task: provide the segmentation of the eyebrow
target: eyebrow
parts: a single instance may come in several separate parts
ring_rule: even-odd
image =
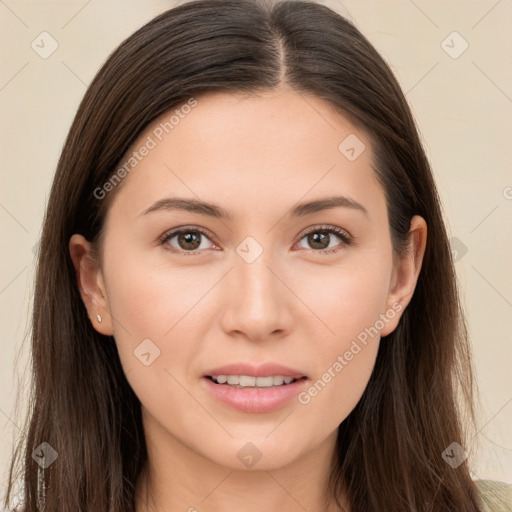
[[[234,221],[234,215],[218,205],[198,200],[176,197],[167,197],[159,200],[141,213],[140,215],[145,215],[155,211],[168,210],[180,210],[221,219]],[[322,211],[339,207],[343,207],[358,210],[368,216],[368,212],[364,206],[351,198],[344,196],[333,196],[295,205],[285,217],[301,217]]]

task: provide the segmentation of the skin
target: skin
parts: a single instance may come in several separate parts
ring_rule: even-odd
[[[255,95],[211,93],[196,98],[199,104],[126,176],[107,214],[101,262],[94,259],[87,239],[76,233],[68,243],[81,294],[96,331],[114,337],[127,379],[141,402],[149,465],[137,484],[137,511],[322,510],[338,426],[356,406],[370,378],[381,337],[393,332],[414,291],[424,255],[427,227],[421,216],[411,219],[409,254],[394,263],[384,192],[371,166],[371,144],[369,138],[323,100],[284,88]],[[361,332],[373,325],[386,314],[386,325],[305,405],[296,400],[275,411],[257,414],[238,411],[218,402],[207,393],[200,378],[205,371],[233,361],[278,362],[301,370],[309,378],[308,387],[323,377]],[[234,220],[222,220],[191,212],[163,210],[141,215],[154,202],[170,195],[212,202],[230,211]],[[334,195],[346,195],[364,206],[367,212],[340,206],[293,219],[285,216],[295,204]],[[176,236],[162,244],[158,239],[171,229],[181,227],[206,229],[211,239],[199,234],[200,248],[191,249]],[[354,238],[349,245],[332,233],[321,247],[305,235],[320,226],[339,226]],[[355,134],[367,147],[355,161],[349,161],[337,148],[349,134]],[[147,367],[132,352],[148,337],[160,349],[160,355]],[[264,252],[248,264],[235,250],[248,235],[255,239]],[[253,467],[247,468],[236,455],[250,441],[263,456]],[[128,153],[140,147],[168,112],[144,131]],[[339,250],[330,254],[319,253],[325,246]]]

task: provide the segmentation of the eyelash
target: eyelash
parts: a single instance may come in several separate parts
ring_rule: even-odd
[[[210,236],[206,231],[201,228],[196,227],[190,228],[182,228],[166,232],[159,240],[160,244],[167,250],[175,254],[187,256],[200,254],[204,250],[198,251],[180,251],[173,248],[169,249],[170,245],[167,242],[174,237],[183,233],[196,232],[200,233],[210,240]],[[333,234],[337,236],[342,240],[343,244],[349,246],[352,242],[353,238],[344,230],[335,226],[317,226],[306,232],[300,237],[299,242],[305,237],[312,233],[321,232]],[[331,254],[339,251],[340,247],[333,249],[324,249],[320,250],[310,249],[311,252],[322,254]]]

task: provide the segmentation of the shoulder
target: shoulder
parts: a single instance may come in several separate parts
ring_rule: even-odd
[[[491,480],[475,480],[475,484],[477,485],[484,507],[483,512],[512,512],[512,484]]]

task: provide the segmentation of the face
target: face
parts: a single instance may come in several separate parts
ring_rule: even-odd
[[[257,469],[270,469],[288,464],[335,437],[337,428],[359,401],[374,366],[381,337],[393,331],[412,293],[419,270],[418,261],[410,257],[394,267],[385,196],[373,170],[370,139],[321,99],[281,89],[256,95],[215,93],[197,97],[194,107],[182,108],[168,126],[172,111],[157,119],[137,140],[123,161],[136,151],[137,162],[126,175],[107,214],[101,265],[96,269],[78,261],[79,246],[87,250],[87,243],[76,234],[69,245],[77,268],[81,270],[82,293],[96,328],[104,334],[113,334],[128,381],[141,402],[145,424],[168,439],[217,464],[233,468],[250,467],[247,456],[257,457]],[[215,205],[192,208],[176,198]],[[230,375],[229,383],[214,383],[210,377]],[[104,318],[100,325],[94,319],[98,312]],[[281,377],[297,378],[287,385]],[[332,198],[330,206],[320,202]]]

